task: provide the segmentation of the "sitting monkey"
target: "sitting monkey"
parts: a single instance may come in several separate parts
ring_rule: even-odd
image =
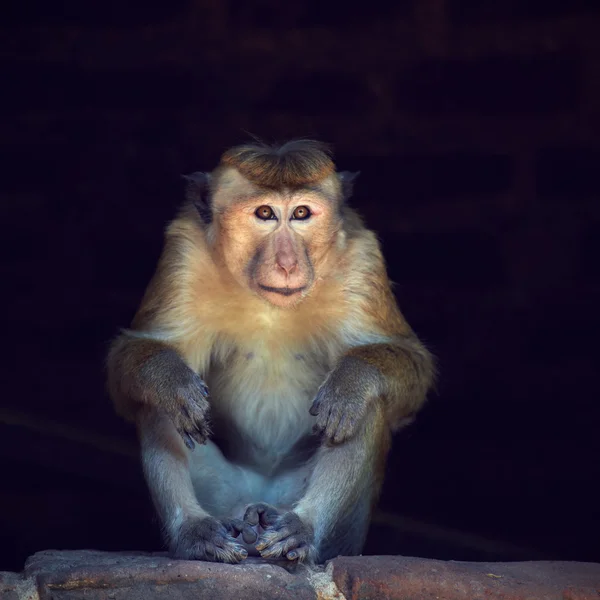
[[[173,557],[236,563],[251,555],[320,563],[338,555],[355,555],[362,551],[373,505],[378,498],[392,433],[412,419],[425,400],[434,372],[432,357],[403,318],[393,297],[377,238],[347,204],[354,176],[337,170],[325,145],[303,139],[277,146],[247,144],[227,150],[214,172],[189,175],[187,201],[166,230],[164,250],[131,327],[114,340],[107,361],[109,390],[118,414],[136,424],[141,445],[143,470]]]

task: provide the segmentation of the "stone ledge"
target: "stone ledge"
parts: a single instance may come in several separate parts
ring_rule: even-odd
[[[27,560],[22,574],[0,572],[0,600],[84,600],[107,599],[116,600],[189,599],[208,598],[212,600],[247,599],[349,600],[480,599],[523,600],[527,599],[560,600],[598,600],[600,596],[600,564],[588,563],[539,561],[506,563],[471,563],[391,556],[341,557],[331,561],[324,569],[310,570],[304,567],[285,568],[280,564],[253,559],[235,566],[212,563],[172,560],[164,555],[129,552],[113,553],[94,551],[59,551],[50,550],[34,554]]]

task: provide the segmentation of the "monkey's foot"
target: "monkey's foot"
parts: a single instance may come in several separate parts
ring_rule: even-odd
[[[303,562],[312,560],[315,553],[313,545],[314,535],[311,527],[305,524],[296,513],[291,511],[275,516],[271,513],[265,520],[265,530],[257,540],[256,548],[263,558],[272,559],[283,557],[294,561]]]
[[[215,562],[238,563],[248,557],[247,550],[235,540],[241,533],[245,542],[252,543],[257,539],[253,530],[241,520],[235,519],[221,521],[211,517],[190,519],[184,522],[172,547],[172,553],[175,558],[191,560],[202,560]]]

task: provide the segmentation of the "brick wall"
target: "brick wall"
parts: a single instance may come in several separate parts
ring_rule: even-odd
[[[400,301],[409,320],[440,357],[441,387],[415,429],[398,440],[389,469],[406,474],[401,487],[395,474],[382,499],[383,510],[536,548],[558,558],[600,558],[592,542],[598,531],[596,369],[600,283],[595,258],[600,249],[600,183],[596,173],[600,151],[600,5],[594,1],[403,0],[342,7],[322,2],[285,3],[274,0],[207,0],[62,2],[60,8],[38,0],[10,4],[0,27],[0,67],[4,84],[0,145],[0,212],[3,222],[1,263],[9,321],[5,334],[10,345],[4,410],[132,440],[131,431],[115,420],[104,392],[101,364],[109,337],[130,319],[160,251],[162,229],[182,197],[179,173],[211,168],[224,147],[244,139],[246,130],[267,139],[309,134],[334,143],[340,167],[361,170],[354,202],[381,237]],[[72,545],[134,547],[124,522],[135,522],[134,511],[102,510],[92,484],[69,484],[53,472],[66,468],[30,449],[47,439],[28,428],[29,449],[20,449],[35,478],[46,477],[42,491],[15,474],[11,492],[0,492],[0,501],[14,510],[0,525],[20,544],[23,556],[46,545],[61,545],[68,526]],[[373,550],[456,556],[456,550],[409,543],[407,536],[374,529]],[[12,429],[0,439],[1,464],[14,471],[17,440]],[[77,517],[58,507],[42,515],[38,509],[50,497],[80,499]],[[41,534],[22,534],[34,511]],[[92,468],[81,464],[83,475],[94,477]]]

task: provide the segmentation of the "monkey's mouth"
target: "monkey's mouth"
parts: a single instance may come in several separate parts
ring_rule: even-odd
[[[295,288],[281,288],[266,286],[259,283],[259,287],[263,290],[268,292],[275,293],[285,296],[291,296],[295,294],[299,293],[306,289],[306,286]]]

